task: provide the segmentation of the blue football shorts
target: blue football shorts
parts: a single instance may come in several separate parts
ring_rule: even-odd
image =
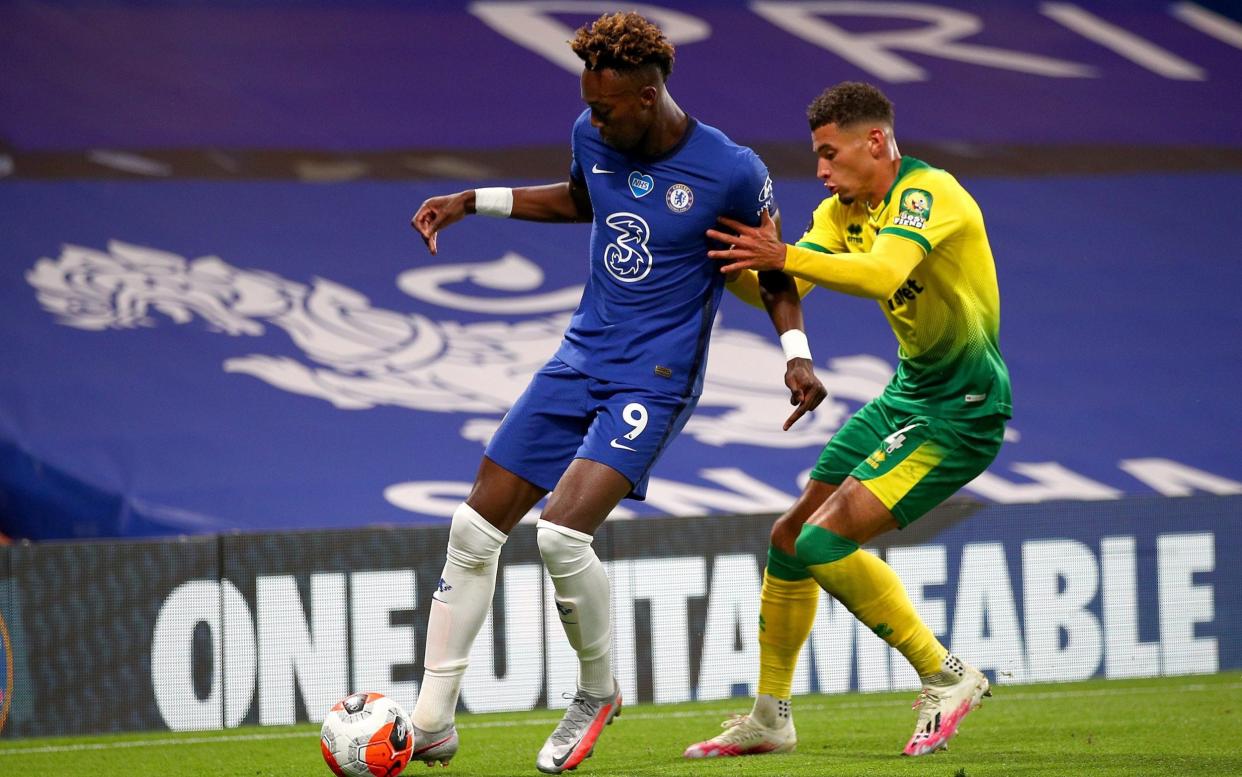
[[[550,492],[576,457],[605,464],[623,475],[633,486],[628,498],[644,500],[651,469],[669,443],[684,426],[699,398],[664,394],[629,385],[598,380],[576,370],[554,357],[534,375],[529,385],[504,418],[485,450],[485,455],[501,467]]]

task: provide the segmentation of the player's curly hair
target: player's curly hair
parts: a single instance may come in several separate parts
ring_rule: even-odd
[[[808,107],[807,115],[812,131],[828,124],[836,124],[841,128],[863,121],[884,123],[892,128],[894,117],[893,105],[878,88],[870,84],[858,82],[843,82],[823,91]]]
[[[570,45],[575,54],[584,61],[588,70],[614,69],[620,71],[634,70],[650,65],[658,67],[665,81],[671,73],[674,61],[674,48],[659,28],[637,13],[603,14],[595,21],[578,29]]]

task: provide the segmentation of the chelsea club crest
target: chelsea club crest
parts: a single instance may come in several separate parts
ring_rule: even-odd
[[[676,213],[683,213],[687,211],[692,207],[694,200],[694,196],[692,190],[686,185],[678,183],[670,186],[666,193],[666,203],[669,209]]]

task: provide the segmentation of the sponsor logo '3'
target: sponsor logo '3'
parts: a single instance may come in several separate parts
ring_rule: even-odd
[[[603,258],[606,268],[615,279],[624,283],[633,283],[643,280],[650,272],[652,265],[652,256],[647,244],[650,236],[650,230],[646,221],[636,214],[625,212],[618,212],[608,216],[605,223],[618,233],[614,240],[605,247]]]

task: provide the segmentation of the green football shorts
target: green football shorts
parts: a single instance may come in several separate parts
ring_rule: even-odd
[[[974,419],[950,419],[912,414],[894,409],[882,396],[868,403],[849,419],[824,448],[810,476],[815,480],[839,486],[847,476],[854,476],[891,511],[900,527],[904,528],[950,496],[985,470],[995,458],[1003,441],[1005,418],[997,415]]]

